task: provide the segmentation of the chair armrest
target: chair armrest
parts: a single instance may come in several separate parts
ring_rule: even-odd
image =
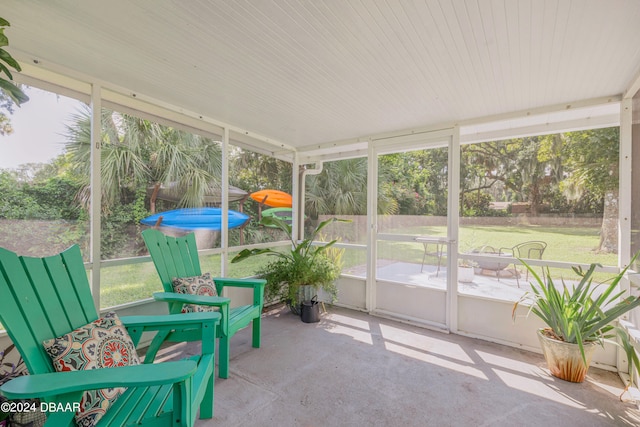
[[[10,399],[47,398],[69,393],[103,388],[148,386],[177,383],[193,376],[197,368],[196,362],[192,360],[185,360],[174,362],[167,362],[160,364],[150,364],[113,368],[107,368],[79,371],[55,372],[43,374],[27,375],[16,378],[4,384],[0,389],[5,396]]]
[[[253,305],[262,309],[264,302],[264,290],[266,283],[266,279],[239,279],[222,277],[218,277],[213,280],[221,293],[225,286],[253,289]]]
[[[152,294],[155,300],[160,301],[177,303],[192,304],[212,306],[219,306],[229,305],[230,301],[230,298],[216,296],[216,297],[200,295],[183,294],[168,292],[157,292]]]
[[[502,247],[504,248],[500,248],[498,252],[499,255],[508,255],[513,257],[514,255],[514,253],[513,248],[512,248]]]
[[[492,246],[488,245],[484,245],[480,247],[472,250],[471,253],[488,254],[496,254],[500,251],[498,251]]]
[[[158,332],[147,352],[154,355],[150,360],[152,361],[161,344],[168,335],[174,331],[181,330],[190,330],[197,331],[198,336],[205,340],[209,339],[211,333],[215,335],[214,331],[222,321],[222,314],[215,312],[200,312],[198,313],[180,313],[156,316],[124,316],[120,318],[127,330],[135,346],[137,346],[142,337],[143,333],[153,331]],[[145,363],[150,363],[145,359]],[[224,306],[221,310],[225,310]]]
[[[164,329],[167,327],[198,327],[203,323],[211,323],[216,324],[220,321],[221,315],[216,312],[201,312],[197,313],[189,313],[169,315],[130,316],[123,316],[119,318],[127,328],[134,327],[142,327],[146,330],[151,330]]]
[[[250,288],[263,287],[266,283],[266,279],[240,279],[221,277],[215,277],[213,279],[215,283],[221,285],[221,287],[227,286],[234,287]]]

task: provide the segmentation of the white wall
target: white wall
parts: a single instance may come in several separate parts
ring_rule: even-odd
[[[526,318],[526,307],[520,307],[517,312],[518,316],[514,322],[512,316],[513,302],[459,295],[457,299],[458,303],[458,329],[456,333],[534,352],[541,353],[536,331],[545,325],[534,314]],[[398,318],[404,318],[418,325],[422,324],[427,327],[445,323],[445,291],[435,289],[378,281],[376,285],[376,297],[379,305],[370,314],[388,316],[396,313]],[[339,294],[337,305],[358,309],[365,309],[365,279],[341,277],[337,283]],[[615,371],[617,347],[613,345],[608,345],[604,349],[598,346],[592,360],[592,365]]]

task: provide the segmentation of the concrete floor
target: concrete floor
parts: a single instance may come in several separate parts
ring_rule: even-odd
[[[217,378],[215,386],[215,415],[213,419],[196,421],[197,426],[511,426],[640,426],[640,411],[634,402],[621,402],[618,398],[623,386],[617,374],[591,367],[586,382],[579,384],[569,383],[550,376],[541,355],[479,340],[427,330],[337,307],[329,307],[319,323],[305,324],[286,309],[275,309],[263,318],[262,348],[253,350],[250,341],[250,328],[240,331],[232,338],[230,378],[224,380]],[[183,356],[198,350],[196,346],[180,344],[166,350],[165,357]]]
[[[493,271],[486,271],[482,274],[475,274],[472,282],[458,284],[458,292],[464,294],[513,301],[517,301],[526,292],[531,290],[529,282],[523,273],[519,282],[514,278],[505,276],[513,276],[509,272],[502,270],[502,277],[498,278]],[[446,267],[441,267],[438,273],[435,265],[411,263],[395,261],[385,264],[377,269],[376,275],[377,279],[442,289],[446,289],[447,283],[447,272]]]

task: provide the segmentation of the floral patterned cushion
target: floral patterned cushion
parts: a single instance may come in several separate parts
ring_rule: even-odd
[[[214,281],[211,277],[210,273],[206,273],[200,276],[195,276],[180,278],[173,278],[172,281],[173,289],[175,293],[196,295],[217,296],[217,292]],[[217,307],[206,306],[191,304],[185,304],[182,309],[182,313],[195,312],[204,312],[217,311]]]
[[[99,319],[60,337],[44,341],[43,346],[50,357],[56,372],[118,367],[140,364],[133,342],[116,313],[110,312]],[[78,426],[85,427],[94,427],[113,403],[126,389],[122,387],[85,391],[80,404],[80,408],[75,417]]]

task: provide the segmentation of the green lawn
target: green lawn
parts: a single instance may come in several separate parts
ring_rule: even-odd
[[[488,244],[497,250],[503,247],[509,248],[526,241],[536,240],[546,242],[547,246],[542,258],[557,261],[580,263],[589,263],[596,262],[605,265],[617,265],[617,254],[605,254],[596,252],[599,242],[599,227],[585,227],[579,228],[565,227],[520,226],[465,226],[460,228],[459,245],[459,251],[463,253]],[[446,227],[411,227],[413,228],[395,231],[405,234],[412,234],[438,236],[446,236]],[[422,249],[418,255],[422,257]]]
[[[163,291],[158,275],[152,262],[111,267],[105,267],[101,269],[101,307],[106,308],[152,297],[153,292]],[[261,267],[268,262],[270,257],[263,255],[234,264],[230,264],[229,276],[239,278],[251,276]],[[201,272],[209,272],[214,276],[220,276],[221,269],[220,264],[220,255],[200,256]]]
[[[530,240],[540,240],[548,243],[542,259],[575,263],[596,263],[613,266],[617,265],[617,255],[596,253],[599,240],[599,228],[580,228],[521,226],[466,226],[460,229],[460,251],[464,253],[476,247],[488,244],[498,249],[502,247],[511,247],[518,243]],[[103,268],[101,272],[101,307],[108,307],[151,297],[153,292],[162,291],[153,263],[149,263]],[[423,247],[422,243],[382,241],[378,245],[379,258],[416,263],[422,263]],[[229,277],[245,277],[254,275],[256,271],[270,260],[269,256],[263,255],[230,265]],[[367,252],[350,248],[343,253],[344,269],[356,269],[364,275]],[[446,236],[446,227],[412,227],[391,231],[403,234]],[[220,255],[201,257],[202,271],[220,275]],[[569,277],[569,270],[552,270],[552,274]],[[429,259],[434,262],[434,258]]]
[[[158,292],[163,290],[154,266],[150,262],[148,263],[109,267],[102,267],[101,272],[100,302],[101,308],[105,308],[151,297],[153,292]]]
[[[580,228],[558,227],[523,226],[484,227],[480,226],[467,226],[460,229],[460,251],[465,252],[477,247],[487,244],[497,248],[502,247],[512,247],[519,243],[532,240],[539,240],[548,244],[542,258],[557,261],[589,264],[595,262],[604,265],[617,265],[617,254],[606,254],[597,252],[600,227],[584,227]]]
[[[597,263],[607,266],[617,266],[617,254],[598,253],[596,249],[599,243],[599,228],[595,227],[572,228],[566,227],[510,226],[465,226],[460,229],[459,250],[463,253],[488,244],[498,250],[503,247],[509,248],[519,243],[531,240],[539,240],[547,243],[547,247],[543,255],[543,259],[572,263]],[[424,251],[422,243],[410,242],[379,241],[378,246],[378,259],[382,261],[389,260],[421,264]],[[354,274],[364,274],[366,270],[364,266],[365,260],[363,251],[347,250],[343,257],[345,269]],[[402,234],[446,237],[446,227],[421,227],[417,226],[393,230],[386,230],[386,232]],[[577,276],[569,269],[551,268],[552,277],[561,277],[574,280]],[[438,258],[434,256],[427,256],[426,263],[436,264]],[[609,278],[610,274],[601,273],[593,276],[597,279]],[[444,257],[442,262],[447,262]]]

